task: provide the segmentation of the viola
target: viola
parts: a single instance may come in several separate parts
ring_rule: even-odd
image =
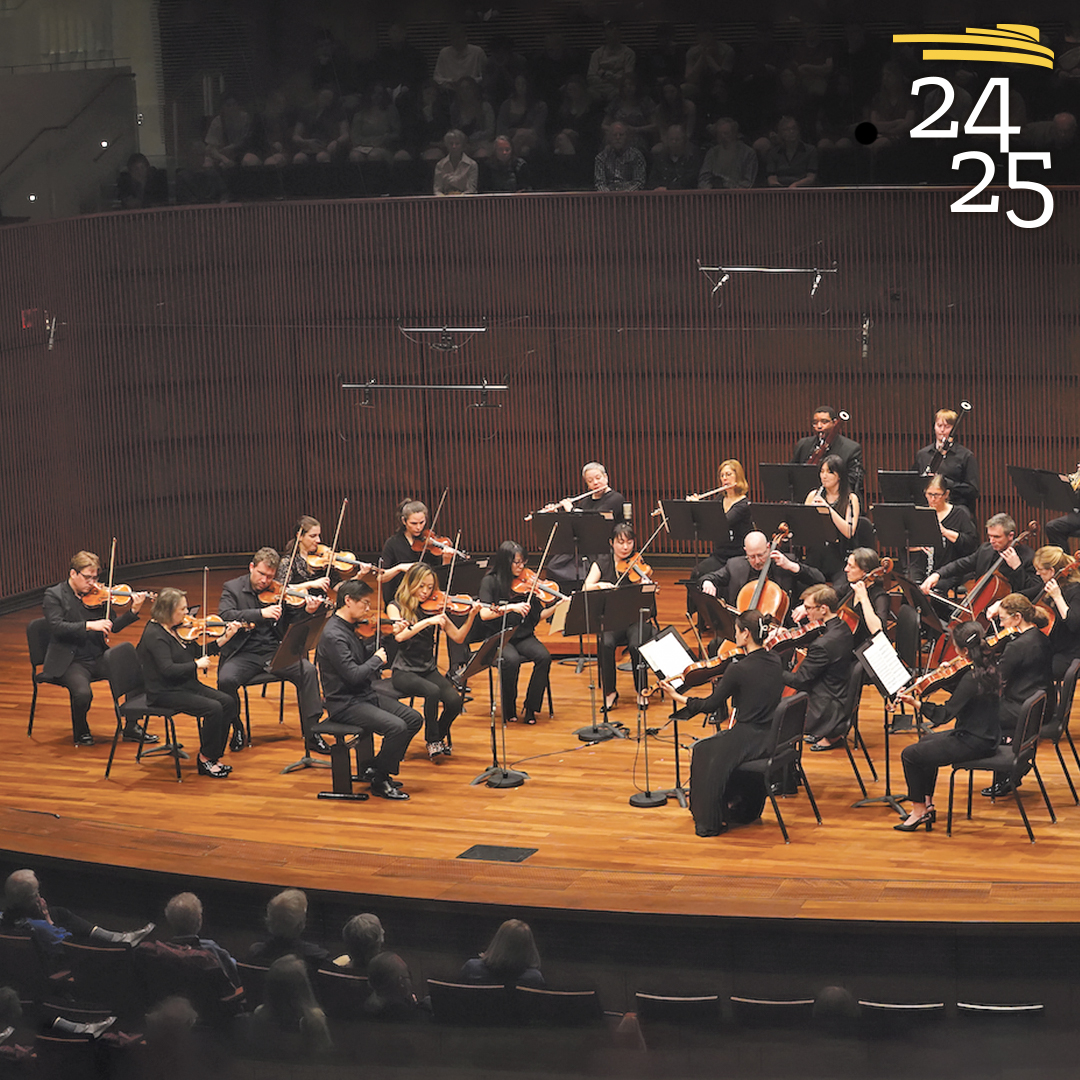
[[[547,606],[559,600],[565,600],[569,598],[559,591],[555,582],[539,578],[535,571],[525,567],[521,573],[511,584],[511,588],[514,593],[521,595],[533,594],[543,606]]]
[[[1043,633],[1049,635],[1057,618],[1057,610],[1053,603],[1047,601],[1047,582],[1033,601],[1034,605],[1042,610],[1048,619],[1046,627],[1041,628]],[[1080,567],[1080,552],[1072,556],[1059,568],[1055,572],[1052,580],[1058,580]]]
[[[364,571],[365,578],[372,568],[370,564],[357,558],[352,552],[344,551],[334,551],[326,545],[320,544],[313,553],[303,555],[309,567],[316,569],[323,569],[329,566],[343,575],[348,575],[354,573],[361,567],[368,567],[368,571]],[[334,558],[331,564],[331,554]]]
[[[84,605],[90,608],[102,606],[111,598],[113,605],[122,606],[131,602],[134,594],[137,590],[133,590],[128,584],[118,584],[111,587],[99,583],[87,593],[80,597]],[[152,600],[157,597],[157,592],[146,592],[146,598]]]
[[[444,592],[437,590],[428,599],[420,603],[420,610],[429,615],[440,614],[445,608],[446,614],[463,615],[468,614],[477,602],[474,598],[465,594],[458,594],[447,596]]]
[[[187,615],[180,626],[175,628],[178,636],[186,642],[220,639],[226,632],[229,624],[218,615],[212,615],[205,618]],[[240,628],[249,630],[254,628],[255,623],[241,622]]]
[[[860,614],[855,608],[855,601],[854,590],[844,600],[837,612],[854,634],[860,624]],[[879,566],[866,573],[861,580],[867,587],[878,579],[891,575],[893,568],[893,560],[888,557],[883,557]]]
[[[357,620],[353,625],[355,633],[362,638],[366,639],[376,636],[378,632],[392,633],[399,620],[394,620],[384,616],[378,618],[368,617]]]
[[[304,606],[308,599],[315,599],[325,606],[332,606],[334,602],[333,598],[329,596],[322,597],[317,594],[310,594],[290,584],[284,591],[284,601],[289,605],[296,607]],[[258,594],[259,601],[266,605],[274,605],[282,602],[283,585],[278,581],[273,581],[266,590]]]
[[[926,696],[936,690],[945,686],[970,666],[973,662],[970,658],[957,655],[911,683],[905,692],[914,696]]]
[[[420,535],[411,542],[411,549],[419,555],[428,550],[441,555],[454,555],[467,560],[472,558],[467,552],[455,548],[449,538],[444,536],[439,536],[433,533],[431,529],[425,529]]]
[[[634,553],[627,560],[615,559],[615,572],[620,580],[625,580],[632,584],[652,584],[653,569],[649,564],[645,563],[639,553]]]

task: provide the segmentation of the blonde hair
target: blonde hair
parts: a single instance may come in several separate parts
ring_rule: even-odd
[[[947,409],[939,409],[935,416],[935,423],[938,421],[943,421],[951,427],[954,426],[957,420],[957,412]]]
[[[1052,569],[1056,571],[1062,568],[1071,561],[1070,557],[1061,547],[1053,545],[1046,545],[1037,550],[1033,558],[1033,565],[1038,569]],[[1080,581],[1080,567],[1074,567],[1067,576],[1066,580],[1073,582]]]
[[[722,483],[721,478],[721,474],[725,469],[729,468],[735,473],[735,484],[731,493],[740,496],[745,495],[748,490],[748,485],[743,467],[737,459],[728,459],[721,462],[717,470],[717,482],[719,486]]]
[[[437,589],[437,580],[431,567],[425,563],[419,562],[411,565],[405,572],[401,582],[395,594],[394,601],[404,619],[411,622],[417,619],[419,611],[419,603],[417,599],[417,592],[423,581],[429,576],[433,579]]]

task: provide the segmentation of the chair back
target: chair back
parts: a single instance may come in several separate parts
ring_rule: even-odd
[[[201,1018],[213,1023],[227,1020],[238,1011],[243,992],[233,986],[214,953],[205,949],[161,941],[143,941],[132,952],[132,958],[146,988],[149,1001],[155,1003],[169,996],[179,994],[188,998]]]
[[[720,1025],[720,998],[715,994],[686,996],[678,995],[661,995],[635,992],[635,1010],[643,1027],[658,1023],[672,1025],[709,1026]]]
[[[604,1014],[596,991],[561,991],[520,986],[516,990],[526,1022],[537,1026],[568,1027],[588,1026],[601,1023]]]
[[[56,992],[62,978],[67,974],[51,978],[43,963],[41,956],[33,940],[29,935],[14,930],[0,934],[0,971],[3,983],[13,987],[22,999],[39,1002]]]
[[[1039,691],[1026,699],[1023,704],[1020,722],[1017,726],[1013,744],[1018,762],[1034,758],[1041,731],[1047,696],[1045,692]]]
[[[1078,675],[1080,675],[1080,659],[1075,659],[1070,664],[1063,678],[1053,719],[1044,726],[1040,734],[1041,738],[1058,741],[1068,728],[1075,692]]]
[[[35,671],[43,665],[51,638],[47,621],[44,617],[40,617],[27,624],[26,631],[30,661]]]
[[[460,1026],[508,1026],[518,1021],[511,1002],[511,990],[502,984],[468,984],[452,983],[429,979],[428,986],[434,1022]]]
[[[97,1007],[124,1017],[143,1012],[145,1008],[141,987],[131,959],[131,948],[126,944],[104,945],[76,942],[69,939],[62,943],[64,965],[71,971],[75,991],[79,1001],[90,1007]]]
[[[248,1009],[252,1010],[263,1003],[264,995],[264,984],[268,970],[267,966],[253,964],[237,961],[236,965],[245,993],[245,998]]]
[[[315,994],[328,1018],[335,1020],[357,1020],[364,1016],[363,1006],[370,994],[370,986],[366,976],[352,971],[320,970],[315,973],[314,984]]]
[[[788,1028],[808,1026],[811,1021],[814,1003],[814,998],[788,999],[770,999],[750,998],[732,995],[730,999],[733,1018],[738,1025],[749,1027],[771,1027]]]
[[[772,746],[769,756],[770,760],[795,751],[803,736],[808,704],[808,694],[803,691],[789,697],[782,698],[774,713],[771,736]]]
[[[129,695],[142,692],[144,688],[144,680],[140,661],[134,645],[128,641],[109,648],[103,655],[102,661],[114,700],[118,707]]]

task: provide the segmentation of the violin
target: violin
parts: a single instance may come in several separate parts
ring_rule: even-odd
[[[1047,617],[1048,621],[1046,627],[1041,628],[1043,633],[1049,635],[1057,618],[1057,610],[1053,603],[1046,601],[1048,581],[1033,601],[1034,606],[1038,607]],[[1080,551],[1067,560],[1060,568],[1056,570],[1052,579],[1056,581],[1080,567]]]
[[[920,697],[925,696],[945,686],[952,681],[965,670],[972,665],[972,660],[968,657],[962,657],[957,655],[926,674],[915,680],[906,689],[904,693]]]
[[[855,593],[851,591],[840,606],[837,612],[853,633],[858,629],[860,618],[859,612],[855,608]],[[883,557],[879,566],[867,572],[861,580],[867,587],[876,580],[891,575],[893,568],[893,560],[888,557]]]
[[[436,615],[444,611],[448,614],[465,615],[469,613],[477,602],[474,598],[465,594],[459,594],[447,596],[444,592],[436,590],[428,599],[420,603],[420,610],[429,615]]]
[[[304,606],[309,599],[317,600],[325,606],[332,606],[335,601],[331,596],[320,596],[316,594],[310,594],[296,587],[291,585],[284,589],[284,599],[287,604],[296,607]],[[258,594],[259,601],[266,605],[274,605],[282,602],[283,586],[280,581],[273,581],[266,590]]]
[[[426,528],[420,535],[411,542],[411,549],[419,554],[429,551],[442,555],[455,555],[466,560],[472,557],[466,552],[455,548],[449,538],[434,534],[430,528]]]
[[[131,602],[135,591],[127,584],[112,585],[111,589],[108,585],[98,583],[87,593],[80,597],[84,605],[90,608],[102,606],[111,598],[112,603],[118,606],[122,606]],[[157,592],[146,592],[146,598],[152,600],[157,598]]]
[[[634,553],[627,560],[615,559],[615,571],[620,581],[625,579],[632,584],[653,584],[652,576],[654,571],[651,566],[643,561],[640,553]]]
[[[395,627],[402,620],[394,620],[384,616],[378,618],[372,617],[366,617],[356,621],[353,625],[355,633],[360,637],[366,639],[374,637],[380,632],[393,633]]]
[[[520,576],[511,583],[512,592],[522,595],[533,594],[544,607],[559,601],[569,599],[558,590],[555,582],[549,580],[539,579],[537,573],[529,568],[524,568]]]
[[[187,615],[179,626],[175,628],[177,635],[185,642],[208,640],[217,640],[224,636],[229,624],[218,615],[212,615],[205,618]],[[247,622],[240,622],[240,629],[252,630],[255,624]]]
[[[311,569],[323,569],[329,566],[343,575],[348,575],[354,573],[362,567],[367,567],[372,570],[371,564],[358,559],[353,553],[346,551],[334,551],[326,545],[320,544],[313,553],[303,555],[305,560]],[[334,559],[330,563],[331,554]],[[364,571],[364,576],[369,571]]]
[[[814,620],[801,623],[791,628],[777,627],[768,635],[764,643],[766,648],[772,650],[783,650],[789,648],[800,648],[823,631],[827,626],[827,622],[823,620]]]

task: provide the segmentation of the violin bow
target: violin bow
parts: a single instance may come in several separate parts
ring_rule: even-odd
[[[112,596],[112,592],[114,580],[115,558],[117,545],[117,539],[114,535],[111,542],[110,563],[105,617],[107,621],[111,619]]]
[[[425,538],[423,547],[420,554],[420,560],[422,560],[429,546],[431,535],[435,527],[448,494],[449,487],[445,487],[432,519],[427,525],[427,535]]]
[[[284,618],[286,607],[286,596],[295,562],[298,552],[300,539],[303,533],[302,527],[298,528],[282,584],[281,598],[280,599],[282,609],[281,618]]]
[[[376,645],[375,652],[381,647],[381,621],[382,590],[381,581],[377,581],[377,585],[376,589],[377,597],[376,620]],[[383,559],[381,554],[378,563],[379,578],[381,576],[383,565]]]
[[[443,605],[441,614],[445,615],[448,606],[455,566],[457,554],[458,545],[460,541],[461,530],[459,529],[455,538],[454,549],[449,567]]]
[[[634,561],[642,558],[646,549],[649,547],[656,538],[661,530],[667,526],[667,521],[666,516],[662,515],[662,519],[660,523],[646,542],[634,556],[633,554],[628,562],[627,569],[618,578],[614,587],[619,587],[629,572]]]
[[[552,527],[530,590],[526,600],[531,604],[541,577],[542,569],[545,562],[557,528],[557,522]]]
[[[209,570],[208,566],[204,566],[203,573],[203,605],[202,609],[204,624],[202,635],[202,654],[204,659],[207,655],[207,640],[208,634],[207,630],[208,622],[207,606],[208,602],[208,574]]]
[[[340,510],[328,560],[326,576],[329,585],[330,576],[333,569],[334,562],[338,547],[338,543],[344,515],[348,502],[348,498],[344,497]]]

